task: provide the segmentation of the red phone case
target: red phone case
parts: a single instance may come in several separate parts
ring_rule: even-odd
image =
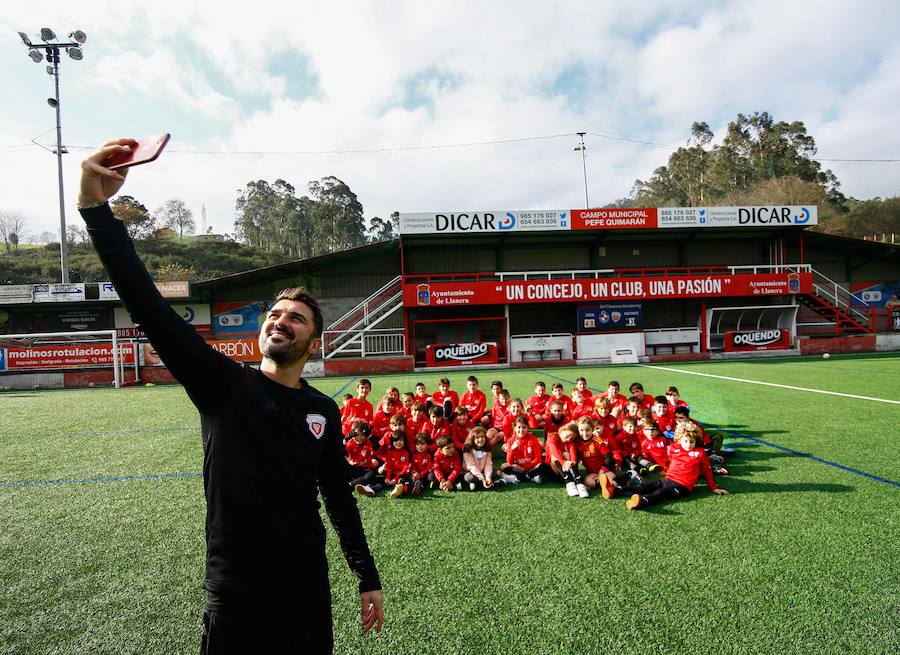
[[[137,145],[130,153],[119,155],[115,155],[106,160],[105,164],[106,168],[113,170],[121,169],[154,161],[162,151],[170,139],[170,133],[164,133],[158,137],[138,140]]]

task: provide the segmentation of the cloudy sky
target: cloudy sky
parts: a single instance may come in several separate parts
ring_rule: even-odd
[[[250,180],[283,178],[303,192],[309,181],[333,174],[348,183],[362,201],[367,217],[436,210],[578,208],[584,205],[582,166],[575,132],[586,132],[589,204],[598,206],[629,194],[635,178],[645,178],[687,139],[692,121],[706,120],[719,137],[738,112],[769,111],[778,119],[805,121],[823,159],[900,159],[900,9],[895,1],[615,2],[480,1],[318,2],[197,3],[189,1],[46,2],[6,4],[0,20],[0,69],[4,99],[0,106],[0,209],[25,214],[31,234],[58,229],[56,157],[30,142],[54,144],[54,114],[44,101],[53,94],[51,77],[29,59],[17,31],[34,36],[46,25],[62,35],[79,28],[89,35],[82,62],[63,58],[61,82],[66,200],[73,221],[80,159],[108,137],[173,134],[169,148],[158,162],[132,171],[125,190],[153,210],[173,196],[185,199],[199,221],[203,204],[214,232],[232,232],[235,193]],[[900,195],[900,163],[826,161],[851,197]]]

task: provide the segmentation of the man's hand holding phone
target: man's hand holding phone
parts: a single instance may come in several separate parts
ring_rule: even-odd
[[[82,162],[82,175],[78,203],[79,207],[87,207],[108,201],[121,187],[125,180],[129,167],[153,161],[157,158],[169,140],[169,134],[164,134],[156,138],[138,141],[133,139],[119,139],[107,142],[96,152]]]

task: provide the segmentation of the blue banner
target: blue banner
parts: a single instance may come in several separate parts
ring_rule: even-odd
[[[578,305],[578,332],[589,332],[617,331],[638,330],[642,328],[642,303],[606,303],[588,305],[584,304]]]
[[[0,346],[0,371],[6,370],[6,348]]]

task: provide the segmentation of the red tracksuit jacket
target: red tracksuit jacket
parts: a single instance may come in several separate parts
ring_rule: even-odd
[[[420,479],[425,479],[432,468],[432,459],[431,455],[428,451],[422,452],[414,451],[411,456],[411,472],[417,474]]]
[[[578,462],[578,452],[575,442],[577,439],[570,440],[569,442],[563,442],[557,433],[553,433],[548,435],[545,441],[545,462],[549,464],[554,461],[561,464],[564,461]]]
[[[537,438],[529,432],[523,438],[515,437],[509,442],[506,459],[507,464],[518,466],[523,470],[528,471],[537,466],[540,465],[542,457],[541,445]]]
[[[698,447],[686,452],[679,444],[672,443],[669,447],[668,456],[668,466],[665,478],[685,486],[689,491],[693,490],[701,472],[704,476],[711,492],[717,489],[709,460],[703,448]]]
[[[343,434],[346,436],[352,429],[351,425],[353,420],[358,418],[365,420],[370,426],[373,419],[373,406],[366,400],[362,400],[358,398],[353,398],[348,401],[347,406],[343,409],[345,410],[342,421]]]
[[[462,465],[459,453],[455,451],[454,454],[448,457],[439,449],[434,455],[433,465],[432,469],[437,480],[440,482],[444,480],[449,480],[452,485],[462,473]]]
[[[366,468],[376,468],[372,461],[373,455],[373,448],[370,440],[367,437],[362,444],[358,444],[354,438],[347,441],[345,448],[347,455],[348,461],[351,465],[358,466],[362,466]]]
[[[460,400],[460,404],[468,409],[470,417],[474,423],[479,422],[486,410],[486,396],[484,392],[479,389],[472,393],[466,391]]]
[[[665,468],[667,467],[668,453],[668,447],[670,443],[666,438],[659,436],[658,438],[650,440],[645,437],[642,441],[642,452],[644,457],[653,462]]]
[[[398,480],[401,476],[409,474],[411,467],[411,458],[409,452],[404,448],[399,449],[391,447],[383,452],[385,464],[384,475],[386,481],[392,482]]]

